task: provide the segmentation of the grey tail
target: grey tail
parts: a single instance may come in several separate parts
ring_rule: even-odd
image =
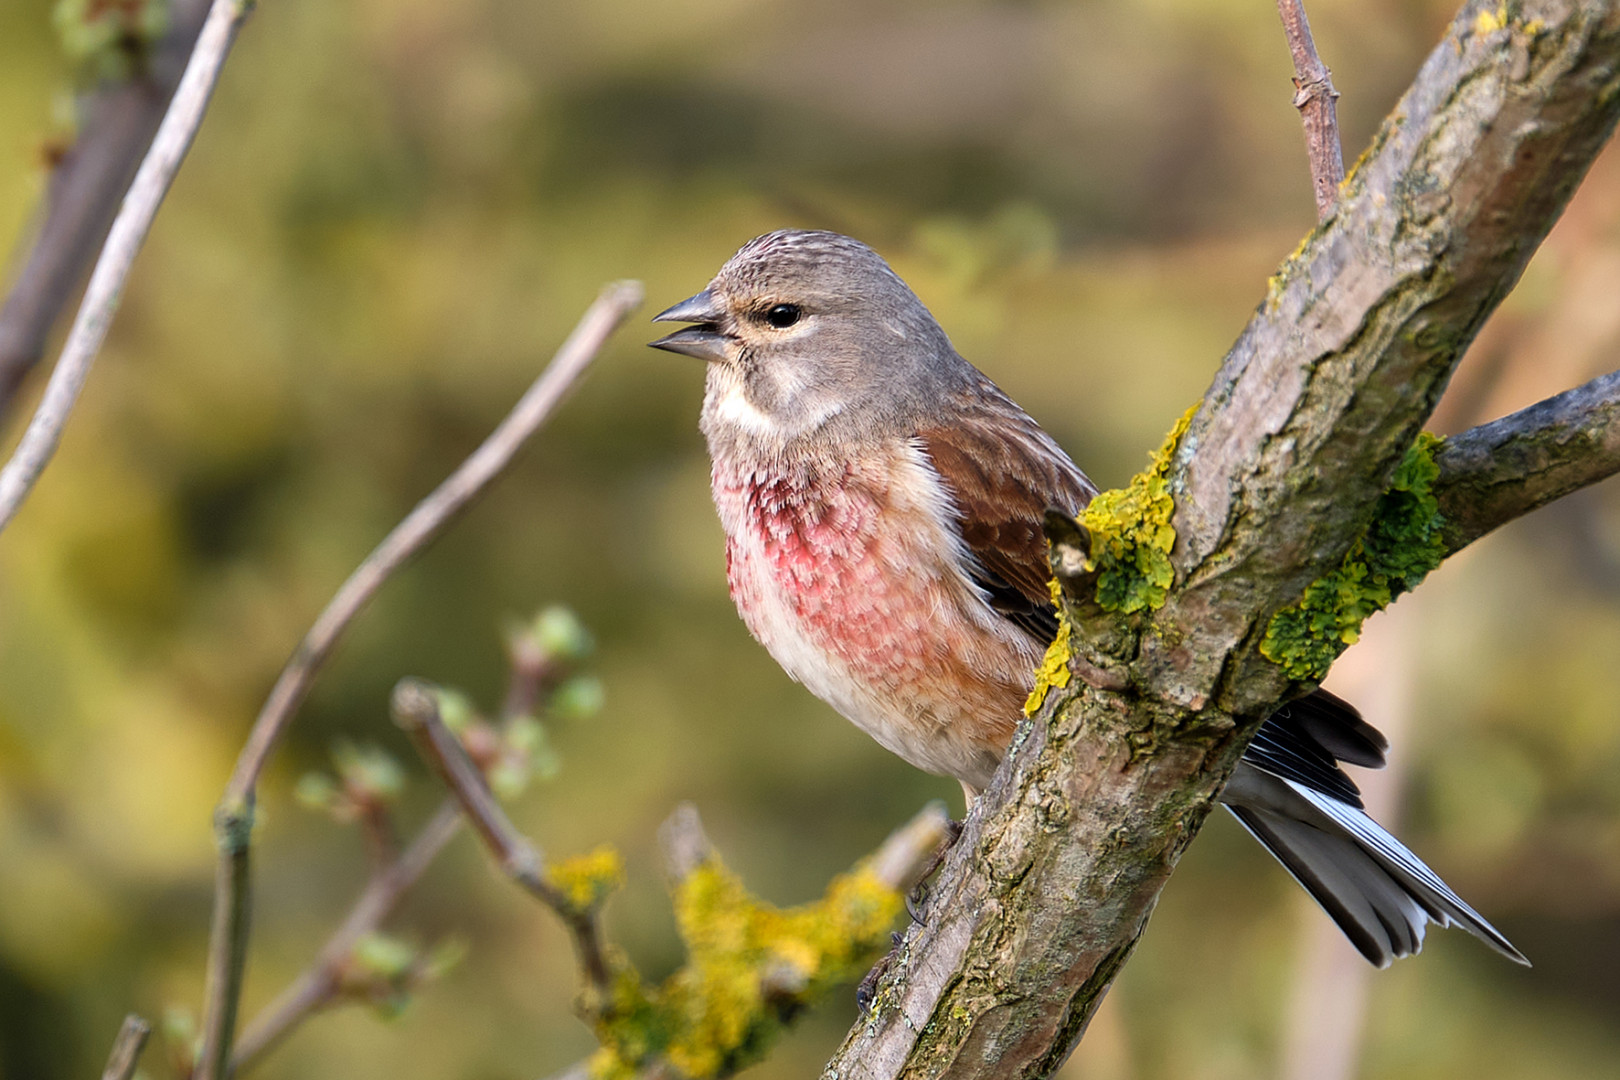
[[[1380,968],[1421,950],[1427,923],[1461,927],[1509,959],[1528,966],[1529,962],[1506,938],[1449,888],[1432,870],[1359,807],[1293,780],[1281,778],[1246,762],[1240,766],[1222,800],[1242,825],[1275,857],[1326,912],[1367,960]]]

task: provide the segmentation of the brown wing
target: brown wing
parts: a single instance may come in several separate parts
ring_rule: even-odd
[[[980,407],[956,416],[954,424],[928,427],[918,433],[921,444],[954,499],[961,536],[974,561],[973,575],[998,610],[1046,645],[1057,632],[1056,613],[1050,599],[1046,545],[1041,525],[1045,510],[1054,507],[1071,514],[1079,513],[1095,493],[1096,488],[1029,416],[998,392]]]

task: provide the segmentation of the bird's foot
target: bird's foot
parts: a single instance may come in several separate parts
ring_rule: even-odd
[[[914,923],[925,924],[927,915],[926,905],[930,897],[929,881],[937,872],[952,849],[960,838],[964,828],[964,821],[951,819],[946,821],[946,836],[919,877],[917,883],[907,895],[905,901],[908,914]]]
[[[894,932],[891,936],[891,949],[875,963],[858,984],[855,997],[859,1015],[864,1018],[870,1012],[878,984],[890,968],[903,943],[902,935]]]

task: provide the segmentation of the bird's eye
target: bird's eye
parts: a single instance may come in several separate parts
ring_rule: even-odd
[[[799,306],[791,304],[778,304],[767,310],[765,314],[765,320],[773,327],[781,329],[791,327],[799,321],[802,315],[802,310]]]

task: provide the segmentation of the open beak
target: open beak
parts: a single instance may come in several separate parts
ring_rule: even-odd
[[[649,343],[651,347],[690,356],[707,361],[722,361],[726,359],[727,338],[717,329],[721,314],[713,297],[708,291],[703,291],[676,304],[654,316],[653,322],[684,322],[697,324],[682,329]]]

